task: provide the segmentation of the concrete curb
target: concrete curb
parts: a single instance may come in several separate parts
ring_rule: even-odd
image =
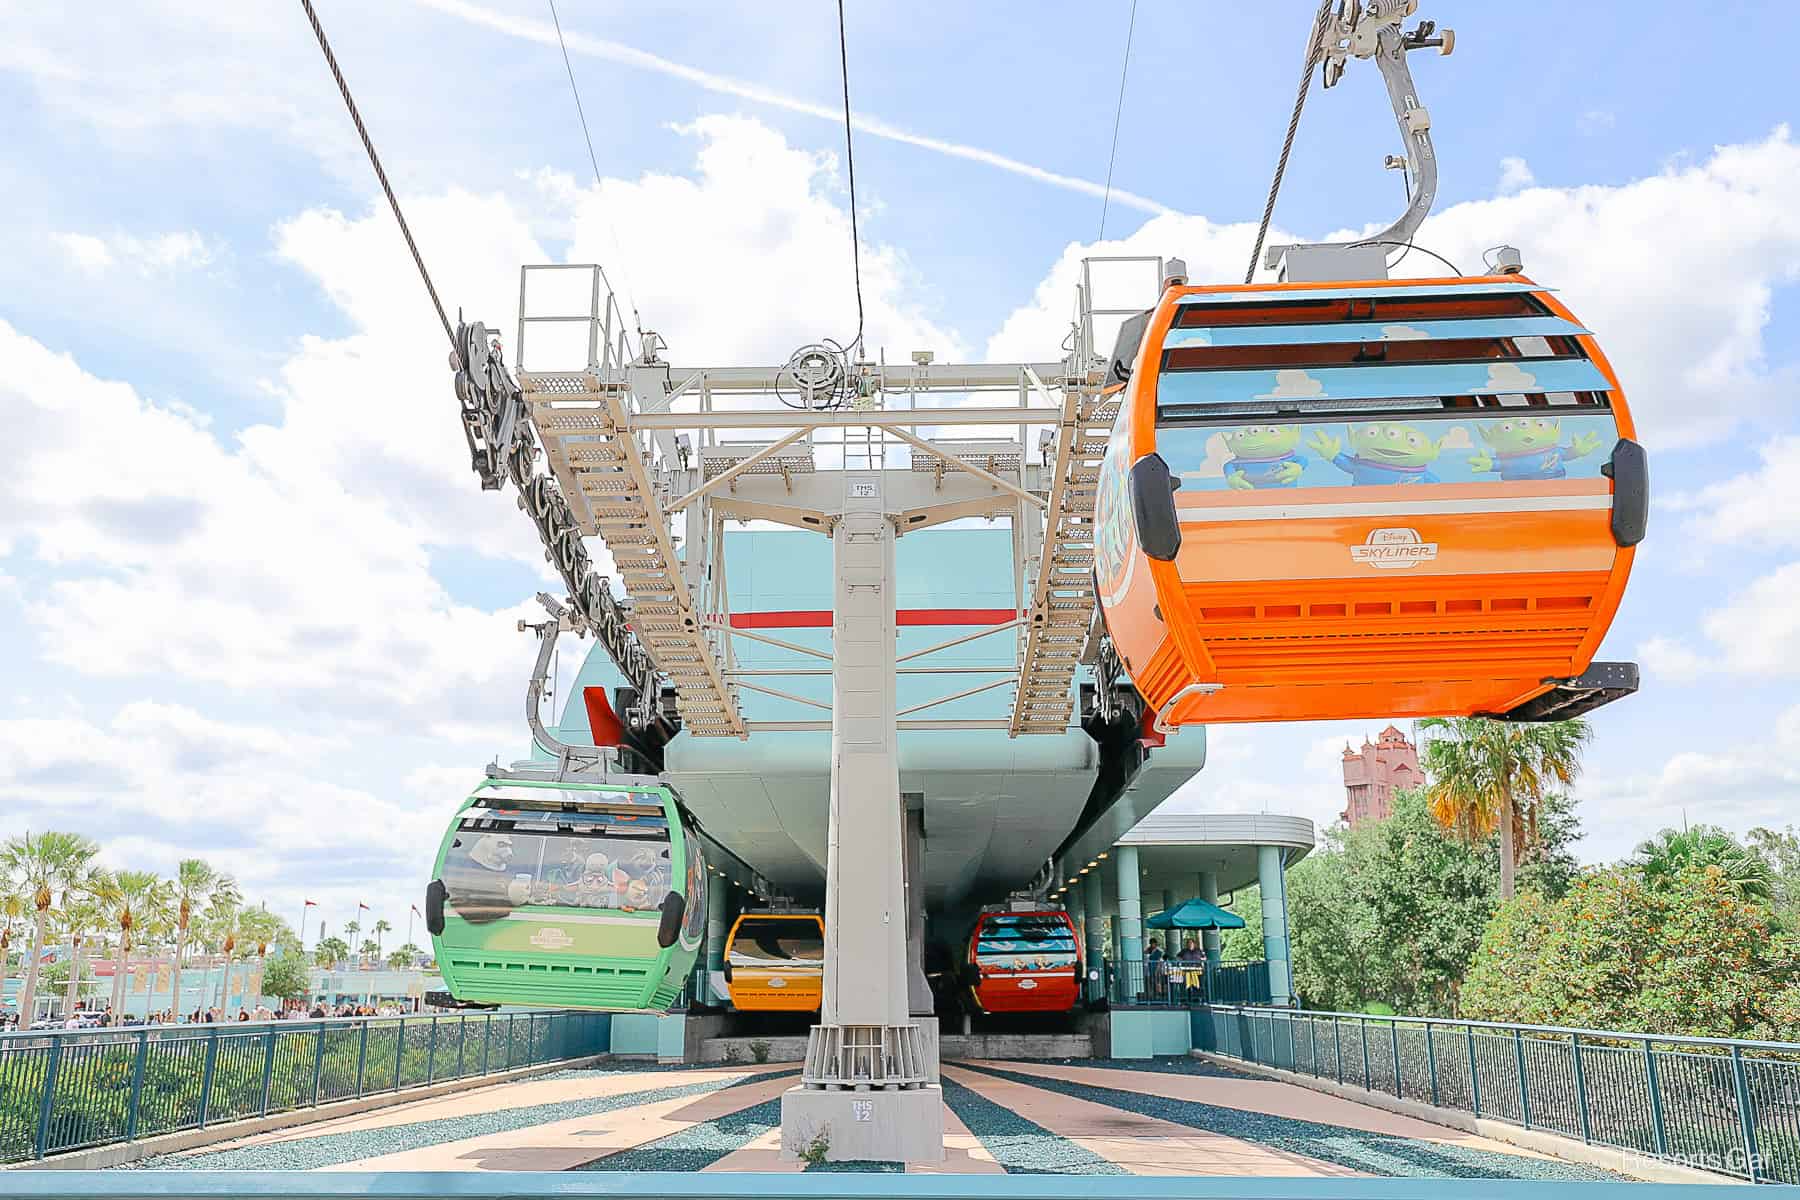
[[[111,1168],[148,1158],[427,1099],[509,1083],[562,1070],[592,1066],[613,1056],[601,1054],[512,1069],[508,1071],[325,1103],[321,1105],[164,1134],[129,1142],[116,1143],[53,1155],[45,1159],[0,1166],[0,1170],[94,1170]]]
[[[1543,1130],[1530,1130],[1511,1124],[1371,1091],[1325,1079],[1196,1049],[1189,1052],[1191,1056],[1239,1071],[1282,1081],[1337,1097],[1583,1165],[1594,1166],[1646,1182],[1717,1185],[1743,1184],[1747,1181],[1611,1147],[1586,1143]]]

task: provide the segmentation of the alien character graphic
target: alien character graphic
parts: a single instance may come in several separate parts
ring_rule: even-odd
[[[1349,425],[1350,451],[1344,451],[1341,440],[1321,430],[1313,435],[1309,448],[1351,476],[1351,483],[1357,486],[1440,482],[1429,468],[1439,455],[1444,439],[1434,440],[1414,425],[1402,422],[1376,421]]]
[[[1517,416],[1508,418],[1484,420],[1477,423],[1478,432],[1488,448],[1473,455],[1467,465],[1476,474],[1494,471],[1505,481],[1558,480],[1568,477],[1566,462],[1587,456],[1599,448],[1603,438],[1597,433],[1579,434],[1563,445],[1560,417]]]
[[[1296,452],[1301,437],[1299,425],[1252,425],[1225,431],[1222,435],[1226,447],[1234,456],[1224,464],[1224,478],[1231,488],[1245,490],[1297,486],[1308,460]]]

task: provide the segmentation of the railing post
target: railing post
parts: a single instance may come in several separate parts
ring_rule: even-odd
[[[429,1085],[435,1081],[435,1055],[437,1043],[437,1033],[438,1019],[435,1015],[431,1018],[426,1085]]]
[[[137,1052],[134,1062],[128,1104],[125,1137],[127,1141],[135,1140],[138,1122],[143,1080],[146,1070],[149,1039],[149,1031],[147,1027],[139,1031]]]
[[[1310,1052],[1315,1078],[1320,1077],[1321,1071],[1317,1056],[1318,1052],[1317,1023],[1315,1019],[1308,1019],[1310,1046]]]
[[[1361,1045],[1364,1069],[1364,1084],[1365,1090],[1372,1090],[1372,1076],[1368,1043],[1367,1028],[1367,1018],[1363,1016],[1360,1020]]]
[[[278,1034],[276,1028],[271,1024],[266,1033],[265,1060],[263,1074],[259,1115],[267,1116],[269,1110],[272,1088],[272,1082]]]
[[[396,1028],[396,1060],[394,1089],[397,1093],[403,1086],[403,1073],[404,1053],[407,1037],[407,1019],[403,1017],[399,1021]]]
[[[1651,1039],[1645,1038],[1643,1042],[1645,1059],[1647,1085],[1653,1120],[1654,1145],[1657,1155],[1667,1155],[1667,1140],[1658,1069]]]
[[[1395,1094],[1397,1098],[1403,1098],[1402,1071],[1398,1038],[1398,1017],[1390,1021],[1390,1027],[1392,1054],[1395,1076]]]
[[[1523,1047],[1522,1031],[1514,1026],[1515,1055],[1519,1082],[1521,1120],[1523,1128],[1531,1129],[1530,1108],[1527,1081],[1527,1072],[1526,1059]]]
[[[1581,1051],[1580,1033],[1571,1033],[1571,1041],[1574,1078],[1583,1140],[1588,1143],[1592,1143],[1592,1131]]]
[[[1479,1119],[1481,1113],[1481,1096],[1479,1070],[1473,1024],[1465,1024],[1471,1085],[1472,1114]]]
[[[369,1018],[363,1018],[360,1023],[360,1035],[357,1065],[356,1094],[359,1099],[363,1097],[365,1089],[365,1078],[369,1031]]]
[[[312,1095],[311,1105],[316,1107],[320,1100],[326,1028],[322,1020],[316,1029],[315,1061],[314,1065]]]
[[[506,1032],[506,1050],[503,1070],[510,1070],[512,1065],[513,1028],[515,1023],[515,1014],[508,1014]]]
[[[491,1013],[484,1015],[481,1075],[486,1076],[489,1072],[489,1054],[492,1037],[491,1027],[493,1018]]]
[[[1337,1081],[1341,1086],[1344,1082],[1341,1037],[1341,1020],[1334,1015],[1332,1019],[1334,1031],[1334,1054],[1336,1065]]]
[[[208,1039],[204,1062],[198,1113],[198,1127],[205,1129],[209,1112],[212,1086],[216,1068],[219,1040],[219,1026],[215,1023],[209,1026]]]
[[[466,1053],[467,1029],[469,1019],[466,1015],[457,1017],[458,1027],[458,1047],[456,1077],[461,1078],[464,1072]]]
[[[1754,1125],[1754,1119],[1741,1046],[1735,1044],[1731,1047],[1735,1089],[1749,1180],[1753,1184],[1759,1182],[1758,1161],[1758,1148]]]
[[[61,1034],[52,1033],[45,1070],[38,1122],[35,1138],[35,1157],[41,1159],[47,1155],[54,1097],[64,1038]],[[29,1024],[30,1014],[21,1014],[21,1025]]]
[[[1427,1020],[1424,1029],[1426,1042],[1429,1085],[1431,1102],[1434,1107],[1440,1106],[1440,1095],[1436,1060],[1434,1030],[1432,1023]]]

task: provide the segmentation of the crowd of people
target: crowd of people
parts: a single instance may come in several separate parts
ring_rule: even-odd
[[[73,1029],[264,1022],[287,1020],[311,1020],[404,1015],[413,1010],[397,1003],[344,1003],[332,1005],[316,1002],[309,1006],[302,1003],[288,1004],[277,1010],[260,1003],[253,1008],[239,1008],[233,1016],[230,1010],[217,1007],[199,1008],[183,1015],[166,1008],[146,1015],[115,1014],[111,1007],[98,1008],[78,1007],[67,1016],[42,1019],[32,1025],[32,1029]],[[0,1033],[20,1029],[20,1015],[13,1011],[0,1012]]]

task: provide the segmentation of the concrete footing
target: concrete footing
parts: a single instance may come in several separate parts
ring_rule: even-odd
[[[905,1089],[859,1090],[792,1088],[781,1097],[782,1160],[792,1162],[819,1152],[825,1161],[867,1161],[937,1163],[944,1161],[943,1093],[938,1085]]]

